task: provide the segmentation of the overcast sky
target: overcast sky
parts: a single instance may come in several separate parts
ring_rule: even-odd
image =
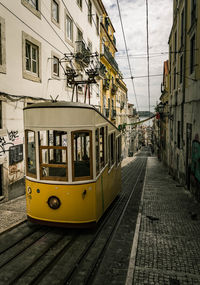
[[[147,75],[147,60],[146,56],[147,52],[146,43],[146,0],[119,0],[119,2],[126,39],[129,52],[132,71],[134,77]],[[168,59],[168,41],[172,23],[172,18],[173,0],[148,0],[149,18],[149,31],[150,75],[163,74],[163,62]],[[117,48],[116,59],[123,74],[124,78],[130,78],[130,71],[129,71],[122,31],[119,18],[119,14],[117,4],[117,0],[103,0],[103,1],[116,32],[115,35],[117,42]],[[134,82],[139,110],[148,110],[148,99],[147,78],[137,79],[135,77]],[[157,102],[161,94],[160,88],[162,80],[162,76],[157,77],[150,77],[151,110],[153,111]],[[127,85],[129,102],[136,104],[135,98],[131,81],[130,79],[123,79]]]

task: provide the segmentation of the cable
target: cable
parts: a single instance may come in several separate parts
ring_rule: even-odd
[[[139,107],[138,105],[136,93],[134,84],[132,72],[131,67],[129,56],[128,51],[127,45],[126,41],[125,34],[122,21],[121,13],[119,4],[119,0],[117,0],[117,4],[118,8],[119,16],[122,30],[124,42],[127,56],[128,63],[131,77],[133,90],[134,92],[136,103],[138,111],[139,111]]]
[[[146,26],[147,42],[147,64],[148,80],[148,95],[149,111],[149,117],[150,115],[150,75],[149,77],[150,71],[149,56],[149,37],[148,22],[148,0],[146,0]]]

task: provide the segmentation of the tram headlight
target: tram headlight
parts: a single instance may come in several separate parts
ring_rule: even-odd
[[[58,209],[60,207],[61,203],[58,197],[54,196],[53,196],[49,197],[49,198],[47,202],[50,208],[53,209]]]
[[[27,188],[27,193],[30,195],[32,192],[32,190],[30,186]]]

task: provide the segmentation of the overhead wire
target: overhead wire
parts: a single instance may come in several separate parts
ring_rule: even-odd
[[[129,68],[130,73],[131,77],[133,90],[135,97],[135,99],[138,111],[139,111],[139,107],[138,105],[136,93],[135,89],[135,85],[134,84],[132,71],[130,62],[128,50],[126,40],[123,24],[122,20],[120,7],[119,4],[119,0],[115,0],[117,1],[117,4],[119,15],[122,31],[125,47],[127,57]]]

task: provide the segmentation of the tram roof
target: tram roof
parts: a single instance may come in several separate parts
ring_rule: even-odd
[[[83,108],[92,109],[98,111],[93,105],[86,104],[84,103],[76,102],[58,101],[54,102],[50,101],[52,102],[44,102],[32,104],[24,108],[24,110],[28,109],[37,108]]]
[[[119,131],[117,127],[109,120],[102,114],[100,113],[98,109],[97,109],[92,105],[87,104],[78,102],[59,101],[52,102],[52,101],[50,102],[44,102],[32,104],[24,108],[23,110],[32,109],[49,108],[77,108],[90,109],[95,111],[102,117],[107,121],[116,129]]]

